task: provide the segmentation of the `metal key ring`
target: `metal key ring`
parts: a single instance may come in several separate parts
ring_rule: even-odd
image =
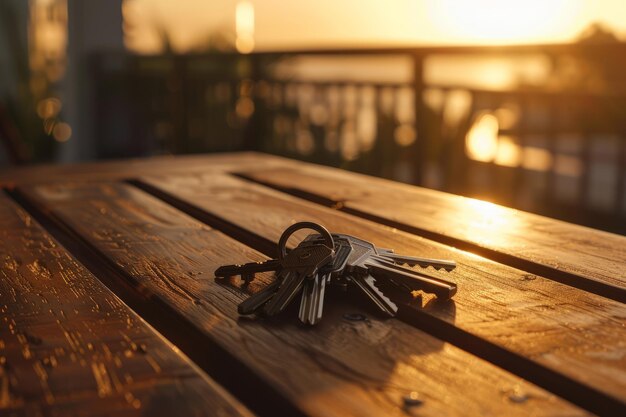
[[[310,229],[319,232],[323,239],[324,239],[325,245],[332,249],[334,248],[334,241],[332,236],[328,230],[323,226],[319,224],[312,222],[305,221],[293,224],[284,231],[279,240],[279,255],[278,259],[281,260],[287,255],[287,251],[286,246],[288,240],[292,234],[299,230],[306,229]]]

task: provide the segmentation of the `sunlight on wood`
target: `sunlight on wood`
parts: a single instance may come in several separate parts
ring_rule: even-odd
[[[474,236],[476,241],[482,244],[497,244],[503,246],[508,246],[509,232],[514,229],[519,229],[521,225],[518,216],[515,215],[516,212],[487,201],[472,199],[460,199],[456,201],[463,207],[457,211],[464,214],[465,219],[468,229],[472,231],[472,236]]]

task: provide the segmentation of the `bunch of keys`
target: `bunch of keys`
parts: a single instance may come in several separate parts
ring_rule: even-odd
[[[326,285],[332,283],[354,285],[385,315],[393,317],[398,309],[397,304],[382,291],[383,287],[390,294],[408,294],[419,290],[434,294],[440,299],[450,299],[456,292],[456,284],[404,266],[432,267],[449,271],[457,267],[454,261],[432,259],[398,255],[389,249],[378,248],[370,242],[345,234],[332,234],[321,225],[311,222],[299,222],[286,229],[279,239],[279,258],[261,262],[223,266],[214,271],[217,280],[233,276],[241,276],[246,285],[254,279],[256,273],[276,271],[276,280],[238,305],[238,311],[240,315],[259,314],[273,316],[283,311],[297,295],[301,294],[300,301],[299,318],[302,323],[313,325],[321,321]],[[286,243],[296,230],[309,229],[318,232],[307,237],[296,247],[287,253]]]

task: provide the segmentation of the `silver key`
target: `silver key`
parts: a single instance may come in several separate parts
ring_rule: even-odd
[[[352,283],[365,295],[385,314],[389,316],[394,316],[398,309],[395,303],[384,294],[378,287],[375,278],[368,274],[353,274],[351,275],[346,272],[348,266],[357,262],[363,254],[362,248],[358,247],[354,248],[351,243],[351,235],[333,234],[336,252],[339,254],[343,250],[348,251],[343,262],[336,261],[337,266],[332,271],[331,275],[337,283],[344,282]],[[311,235],[304,241],[318,241],[322,238],[317,235]]]
[[[394,317],[398,309],[395,303],[382,293],[380,289],[376,285],[376,280],[371,275],[367,274],[368,275],[354,275],[349,277],[351,282],[355,284],[384,314]]]
[[[320,269],[318,277],[312,280],[306,280],[303,288],[299,314],[300,320],[306,324],[313,325],[320,321],[322,316],[326,284],[331,281],[332,277],[343,270],[347,261],[348,257],[352,251],[352,247],[346,239],[340,241],[334,240],[334,247],[335,255],[333,261]],[[318,234],[308,235],[299,246],[306,247],[310,245],[322,244],[324,240],[322,236]]]
[[[348,235],[334,235],[336,239],[344,238],[349,240],[353,248],[353,252],[348,258],[346,269],[347,273],[351,275],[371,275],[376,279],[386,279],[397,285],[401,285],[414,291],[419,290],[436,294],[438,298],[447,299],[453,296],[456,292],[456,284],[451,282],[416,271],[399,265],[389,258],[391,252],[385,252],[383,256],[379,254],[375,245],[367,241]],[[452,266],[455,263],[451,261],[444,261],[446,265]]]
[[[263,289],[249,297],[238,305],[238,313],[242,315],[249,315],[254,313],[262,307],[275,293],[279,286],[280,281],[276,280]]]
[[[326,285],[329,275],[325,275],[318,274],[314,278],[305,280],[304,287],[302,291],[302,295],[299,313],[299,318],[301,322],[305,324],[314,325],[321,320],[322,316],[325,291]]]
[[[406,268],[396,264],[373,257],[365,261],[359,268],[366,270],[373,275],[381,278],[385,277],[397,285],[401,285],[413,291],[421,290],[430,293],[434,293],[439,299],[449,299],[456,293],[457,287],[454,283],[421,272]]]

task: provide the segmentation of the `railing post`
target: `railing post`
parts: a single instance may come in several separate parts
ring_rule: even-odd
[[[260,113],[263,107],[261,102],[262,98],[258,93],[258,84],[261,79],[261,62],[258,62],[263,59],[263,55],[250,54],[244,58],[249,60],[249,78],[252,83],[252,87],[250,97],[254,106],[254,110],[247,122],[243,134],[243,150],[250,151],[259,151],[263,150],[263,145],[261,144],[262,136],[261,128],[263,124],[262,117],[267,116]]]
[[[624,226],[624,220],[626,220],[626,197],[625,199],[626,191],[626,129],[622,120],[620,123],[620,133],[618,143],[617,170],[617,174],[616,189],[614,211],[616,220],[616,223],[621,221],[623,226],[620,231],[622,233],[626,233],[626,226]]]
[[[415,129],[417,137],[415,145],[412,147],[413,151],[408,153],[414,167],[413,172],[413,183],[419,185],[423,185],[423,173],[427,162],[428,146],[429,145],[427,136],[425,108],[423,99],[424,85],[423,73],[424,61],[424,55],[416,51],[412,53],[413,63],[413,77],[414,99],[415,123]]]

